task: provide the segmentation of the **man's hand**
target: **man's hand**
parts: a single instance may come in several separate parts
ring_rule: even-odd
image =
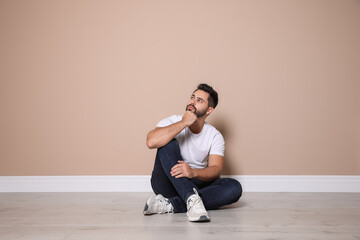
[[[186,162],[182,161],[178,161],[178,165],[177,163],[171,170],[171,172],[170,172],[173,177],[178,178],[185,177],[189,178],[193,178],[193,170]]]
[[[182,118],[182,122],[188,127],[195,123],[197,119],[197,117],[195,113],[189,110],[185,112]]]

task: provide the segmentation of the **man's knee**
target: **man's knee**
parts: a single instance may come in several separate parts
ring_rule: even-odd
[[[228,188],[228,192],[231,197],[231,202],[234,203],[238,201],[241,198],[242,194],[242,187],[239,181],[238,181],[234,179],[230,179],[229,177],[227,186]]]
[[[179,146],[177,141],[174,137],[174,139],[170,141],[170,142],[163,146],[158,149],[158,150],[169,149],[179,149]]]
[[[174,157],[178,160],[182,160],[181,154],[180,152],[180,148],[178,143],[176,139],[174,137],[174,139],[169,142],[169,143],[158,149],[158,153],[161,157],[162,160],[165,153],[166,157],[170,157],[168,156]]]
[[[242,194],[243,191],[242,186],[240,182],[234,179],[234,191],[235,195],[234,193],[235,202],[236,202],[241,198]]]

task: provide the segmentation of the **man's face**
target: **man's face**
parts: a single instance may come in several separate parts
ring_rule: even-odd
[[[187,111],[191,111],[196,114],[198,118],[199,118],[205,115],[206,114],[209,107],[208,106],[208,100],[209,94],[206,92],[201,90],[197,90],[192,94],[190,99],[187,105],[186,110]]]

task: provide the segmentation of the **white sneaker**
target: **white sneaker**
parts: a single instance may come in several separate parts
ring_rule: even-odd
[[[144,209],[143,214],[146,215],[158,214],[167,213],[172,213],[173,211],[173,207],[172,205],[167,198],[165,198],[160,194],[155,196],[150,196],[147,200]]]
[[[209,215],[208,214],[205,208],[201,198],[198,193],[196,189],[194,187],[193,191],[194,189],[195,194],[191,195],[187,200],[187,212],[188,220],[192,222],[205,222],[210,221]]]

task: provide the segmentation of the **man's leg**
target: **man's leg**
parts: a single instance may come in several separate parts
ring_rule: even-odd
[[[201,197],[205,206],[206,210],[212,210],[217,209],[223,206],[231,204],[237,202],[240,198],[242,194],[242,186],[237,180],[229,178],[218,178],[212,182],[208,185],[200,189]]]
[[[185,205],[182,203],[186,203],[187,216],[189,221],[193,222],[197,222],[210,221],[208,214],[201,198],[198,193],[198,189],[196,185],[189,179],[184,177],[180,178],[176,178],[171,175],[171,171],[172,167],[179,163],[177,162],[182,159],[179,146],[177,141],[174,138],[170,143],[158,149],[158,154],[161,165],[166,175],[171,182],[178,193],[179,197],[174,197],[169,199],[174,207],[174,211],[181,212],[185,212]]]
[[[152,174],[151,181],[152,188],[155,194],[160,194],[169,199],[170,203],[174,206],[173,212],[177,213],[187,212],[186,202],[188,195],[194,194],[193,188],[196,188],[196,185],[192,183],[189,179],[185,178],[181,178],[177,179],[171,176],[170,172],[172,167],[178,163],[178,161],[182,159],[179,147],[177,142],[175,139],[163,147],[158,149]],[[185,196],[185,201],[179,194]],[[189,190],[187,191],[184,186],[187,186]],[[180,193],[178,192],[177,188],[179,189]]]
[[[187,198],[194,193],[193,189],[198,190],[197,186],[188,178],[176,178],[171,175],[171,168],[177,164],[179,160],[183,160],[181,155],[179,146],[175,138],[166,145],[158,149],[158,156],[162,167],[167,177],[171,182],[178,194],[185,203]]]
[[[151,177],[151,185],[153,190],[155,194],[162,194],[165,198],[170,198],[178,196],[178,194],[176,190],[164,171],[161,164],[159,155],[157,152],[156,156],[154,166]]]

